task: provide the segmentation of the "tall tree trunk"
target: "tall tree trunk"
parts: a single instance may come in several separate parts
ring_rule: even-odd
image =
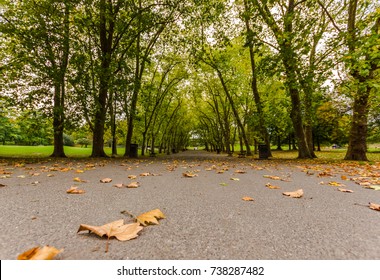
[[[356,96],[354,100],[352,120],[350,132],[349,137],[349,144],[347,152],[345,156],[345,160],[355,160],[368,161],[367,154],[366,156],[367,148],[366,141],[367,135],[368,105],[368,101],[369,95],[371,88],[363,83],[358,85],[358,87]]]
[[[358,63],[355,58],[355,53],[358,47],[356,20],[358,0],[350,0],[348,7],[347,38],[348,51],[351,58],[350,64],[351,64],[350,74],[355,79],[356,85],[356,94],[354,96],[353,112],[350,132],[348,149],[345,158],[347,160],[362,160],[367,161],[368,159],[366,154],[367,150],[367,142],[366,144],[368,125],[369,99],[371,88],[369,81],[374,78],[374,73],[380,67],[374,58],[373,60],[370,55],[366,54],[364,63],[366,63],[369,69],[368,75],[364,76],[357,68]],[[372,28],[372,36],[378,37],[380,32],[380,18],[378,17],[375,21],[374,25]],[[377,52],[380,51],[379,44],[373,46]]]
[[[64,150],[63,138],[64,126],[64,120],[65,116],[64,112],[65,106],[65,90],[66,82],[65,78],[68,65],[68,61],[70,49],[70,23],[69,19],[70,15],[70,7],[68,3],[65,3],[65,12],[63,26],[64,30],[63,47],[61,62],[58,70],[56,74],[59,77],[55,77],[58,81],[55,82],[54,94],[53,117],[54,141],[54,150],[50,157],[66,157]]]
[[[249,48],[251,68],[252,77],[251,78],[251,89],[254,97],[256,108],[258,114],[259,120],[259,130],[264,142],[268,149],[269,153],[269,157],[272,157],[270,146],[269,135],[267,130],[265,126],[264,114],[263,112],[261,98],[258,90],[257,83],[257,75],[256,70],[255,55],[253,45],[253,33],[250,26],[249,21],[249,17],[245,15],[245,22],[247,33],[247,39]],[[244,0],[245,11],[248,12],[248,4],[247,0]]]
[[[62,89],[63,85],[59,84],[55,86],[54,95],[53,118],[54,141],[54,149],[52,155],[51,153],[51,157],[66,157],[65,153],[64,152],[63,133],[64,129],[64,108],[63,106],[64,102],[63,98]]]
[[[112,50],[113,33],[114,23],[111,15],[108,11],[106,0],[100,0],[100,15],[99,32],[101,55],[101,69],[99,77],[99,91],[96,103],[96,107],[93,135],[93,144],[91,157],[108,157],[104,151],[104,130],[107,108],[107,102],[110,77],[110,69]]]

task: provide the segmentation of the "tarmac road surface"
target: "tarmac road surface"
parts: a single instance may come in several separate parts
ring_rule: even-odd
[[[55,258],[97,260],[114,259],[179,259],[214,259],[301,260],[380,259],[380,212],[367,208],[369,202],[380,204],[380,191],[366,189],[350,180],[355,174],[347,174],[339,167],[331,165],[322,166],[294,161],[240,159],[198,151],[189,151],[169,156],[134,160],[111,159],[107,160],[82,159],[51,160],[47,159],[17,167],[14,161],[1,160],[0,170],[9,175],[0,174],[0,201],[0,259],[16,259],[19,254],[35,246],[49,245],[65,250]],[[120,213],[125,210],[137,215],[158,208],[167,216],[158,225],[146,227],[140,233],[138,238],[123,242],[111,238],[108,252],[104,253],[107,239],[85,232],[77,233],[80,224],[101,225],[123,218],[126,223],[132,222],[131,218]],[[129,175],[136,175],[141,187],[133,189],[113,187],[117,183],[130,183]],[[304,192],[303,198],[292,198],[282,195],[286,191],[294,191],[302,188]],[[80,195],[70,195],[65,192],[73,184],[87,192]],[[355,193],[342,193],[327,182],[341,183]],[[111,177],[112,183],[100,183],[100,178]],[[187,172],[198,175],[188,179],[182,175]],[[89,181],[85,183],[73,182],[74,177]],[[255,201],[242,201],[243,196],[253,197]],[[267,183],[280,187],[280,189],[268,189]],[[156,176],[139,176],[145,172]],[[276,180],[267,176],[276,176],[283,180]],[[238,169],[247,173],[235,173]]]

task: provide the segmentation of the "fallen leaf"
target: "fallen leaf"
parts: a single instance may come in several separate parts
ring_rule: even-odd
[[[380,204],[370,203],[369,204],[369,208],[377,211],[380,211]]]
[[[325,177],[330,176],[330,177],[334,176],[330,173],[325,171],[320,173],[319,172],[318,177]]]
[[[83,172],[85,171],[78,169],[74,172],[79,173],[85,173]]]
[[[199,175],[195,174],[188,172],[187,172],[182,174],[184,178],[185,177],[190,178],[196,177]]]
[[[270,189],[280,189],[280,187],[273,185],[269,183],[268,182],[265,186],[269,188]]]
[[[47,177],[54,177],[56,175],[52,174],[48,174]]]
[[[112,179],[110,178],[103,178],[105,179],[101,179],[100,182],[103,183],[108,183],[112,182]]]
[[[64,250],[62,249],[60,250],[54,247],[50,246],[45,246],[43,247],[35,247],[26,251],[18,256],[17,259],[20,260],[51,260],[58,254]]]
[[[0,184],[0,187],[6,187],[6,185],[2,184]]]
[[[265,175],[262,177],[271,179],[276,180],[281,180],[281,177],[277,176],[267,175]]]
[[[144,172],[146,173],[142,173],[139,175],[144,177],[145,176],[150,176],[150,173],[148,172]]]
[[[138,224],[140,223],[125,224],[123,219],[100,226],[90,226],[92,225],[81,224],[77,232],[78,233],[82,231],[87,230],[96,234],[101,237],[106,236],[109,238],[114,237],[121,241],[126,241],[138,237],[137,233],[144,228]]]
[[[158,209],[156,209],[142,214],[136,217],[136,219],[141,225],[146,226],[153,224],[155,225],[159,224],[158,221],[160,219],[166,218],[164,214]]]
[[[367,188],[372,189],[377,191],[380,190],[380,185],[371,185],[365,188]]]
[[[114,187],[121,188],[127,187],[126,186],[126,185],[122,183],[118,183],[120,184],[115,184]]]
[[[244,174],[247,172],[243,170],[237,170],[235,171],[233,172],[235,173]]]
[[[135,179],[138,177],[135,175],[128,175],[128,178],[131,179]]]
[[[31,183],[32,185],[36,185],[40,183],[39,181],[35,181]]]
[[[71,186],[70,189],[67,190],[66,193],[71,194],[84,194],[85,192],[85,190],[81,190],[77,188],[79,187],[73,186]]]
[[[333,182],[329,182],[328,185],[336,187],[341,187],[346,185],[343,184],[338,182],[332,181]]]
[[[219,170],[215,173],[220,174],[222,174],[226,171],[222,170]]]
[[[79,177],[76,177],[72,180],[76,182],[86,183],[88,181],[80,179]]]
[[[26,178],[26,176],[24,175],[20,175],[16,177],[20,178]]]
[[[227,184],[225,183],[220,183],[219,185],[223,186],[227,186]]]
[[[238,178],[231,177],[230,180],[236,181],[240,181],[240,179]]]
[[[255,200],[251,197],[246,196],[242,198],[242,200],[247,201],[253,201]]]
[[[353,191],[348,189],[340,188],[337,189],[337,190],[342,192],[353,193]]]
[[[341,177],[342,180],[347,180],[347,176],[343,175]]]
[[[301,189],[298,190],[293,192],[283,192],[283,196],[284,195],[294,198],[299,198],[303,196],[303,190]]]
[[[140,184],[139,182],[133,182],[129,184],[128,183],[127,188],[137,188],[141,185]]]

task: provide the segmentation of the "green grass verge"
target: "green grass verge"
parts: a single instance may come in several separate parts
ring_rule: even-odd
[[[47,157],[51,155],[53,151],[53,146],[19,146],[5,145],[7,146],[0,145],[0,157],[23,158],[40,158]],[[71,147],[65,146],[64,148],[65,154],[69,157],[79,158],[88,157],[91,155],[91,147],[84,148],[78,147]],[[118,155],[123,155],[125,150],[124,148],[118,148]],[[111,155],[112,150],[108,147],[104,149],[107,155]]]

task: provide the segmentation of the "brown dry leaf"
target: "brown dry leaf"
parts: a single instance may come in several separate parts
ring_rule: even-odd
[[[347,189],[342,188],[338,188],[337,190],[342,192],[353,193],[354,191]]]
[[[187,172],[182,174],[184,176],[182,177],[192,178],[198,176],[197,174],[189,173],[191,172]]]
[[[58,171],[65,172],[67,172],[71,169],[69,168],[62,168]]]
[[[241,170],[237,170],[233,173],[245,174],[246,172],[247,171]]]
[[[141,185],[140,184],[139,182],[133,182],[129,184],[125,187],[130,188],[137,188]]]
[[[85,192],[85,190],[81,190],[77,188],[79,187],[73,186],[71,186],[70,189],[67,190],[66,193],[71,194],[84,194]]]
[[[138,177],[135,175],[128,175],[128,178],[131,179],[135,179]]]
[[[56,175],[52,174],[48,174],[47,177],[54,177]]]
[[[343,180],[347,180],[347,176],[343,175],[341,175],[341,179]]]
[[[319,172],[318,177],[331,177],[334,175],[328,172],[324,171],[320,173]]]
[[[101,179],[100,182],[103,183],[108,183],[112,182],[112,179],[110,178],[103,178],[105,179]]]
[[[254,201],[254,199],[252,197],[246,196],[242,198],[242,200],[247,201]]]
[[[303,191],[304,190],[300,189],[299,190],[291,192],[283,192],[283,196],[284,195],[294,198],[299,198],[303,196]]]
[[[156,209],[142,214],[136,217],[137,223],[138,221],[141,225],[146,226],[153,224],[155,225],[159,224],[158,221],[160,219],[166,218],[164,214],[158,209]]]
[[[270,183],[266,183],[268,184],[264,185],[270,189],[280,189],[280,187],[273,185],[270,184]]]
[[[150,173],[148,172],[144,172],[146,173],[142,173],[139,175],[143,177],[146,176],[150,176]]]
[[[6,187],[6,185],[2,184],[0,184],[0,187]]]
[[[58,254],[64,250],[62,249],[60,250],[54,247],[50,246],[45,246],[43,247],[35,247],[26,251],[18,256],[17,259],[20,260],[51,260]]]
[[[226,171],[222,170],[219,170],[215,173],[220,174],[222,174]]]
[[[369,208],[377,211],[380,211],[380,204],[370,203],[369,204]]]
[[[101,237],[106,236],[109,238],[114,237],[121,241],[126,241],[138,237],[137,233],[144,228],[138,224],[140,223],[125,224],[123,219],[100,226],[90,226],[92,225],[81,224],[77,232],[78,233],[82,231],[87,230],[96,234]]]

